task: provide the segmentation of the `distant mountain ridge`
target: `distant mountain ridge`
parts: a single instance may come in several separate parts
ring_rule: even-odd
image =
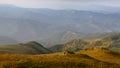
[[[71,30],[69,30],[67,31],[60,32],[54,33],[55,34],[48,36],[50,37],[45,37],[39,41],[44,45],[44,46],[49,48],[49,47],[59,44],[63,44],[72,40],[77,39],[90,40],[91,40],[107,37],[105,36],[110,36],[116,34],[118,34],[113,32],[114,33],[110,32],[112,33],[87,33],[89,34],[79,32],[75,32]]]
[[[0,44],[16,44],[20,42],[12,38],[5,36],[0,36]]]
[[[13,6],[6,7],[8,6],[6,6],[2,7],[4,6],[0,7],[0,35],[3,36],[7,36],[17,40],[20,41],[24,42],[25,41],[29,41],[34,40],[39,42],[40,41],[50,37],[50,36],[59,31],[60,32],[67,31],[71,30],[70,31],[81,33],[79,35],[81,36],[83,34],[95,33],[120,32],[120,23],[119,25],[120,19],[120,14],[118,13],[111,13],[107,14],[103,13],[99,13],[91,11],[72,10],[62,10],[44,9],[38,9],[28,8],[24,8]],[[70,38],[69,36],[63,35],[65,37],[62,39],[66,38]],[[61,42],[57,43],[59,44],[61,44]],[[54,42],[56,43],[58,42]],[[55,45],[57,44],[53,44]]]
[[[67,50],[74,51],[86,50],[89,49],[87,50],[92,49],[96,48],[94,47],[101,48],[105,49],[103,48],[108,49],[109,49],[113,51],[120,52],[120,34],[112,34],[114,35],[110,35],[105,37],[92,40],[88,40],[78,39],[74,39],[64,44],[63,43],[63,47],[62,44],[60,48],[60,45],[57,45],[50,48],[51,49],[53,49],[53,51],[56,51],[57,48],[59,51]],[[58,48],[59,46],[59,50]]]

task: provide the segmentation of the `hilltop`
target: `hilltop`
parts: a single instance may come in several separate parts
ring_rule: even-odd
[[[53,47],[53,51],[57,49],[58,49],[58,47],[60,47],[59,50],[62,50],[60,51],[64,50],[77,51],[84,50],[88,48],[99,47],[107,48],[114,51],[119,52],[120,52],[120,44],[119,46],[120,42],[119,44],[120,40],[120,34],[112,34],[110,35],[106,35],[105,37],[94,39],[89,40],[81,39],[74,39],[70,41],[69,41],[64,44],[63,45],[61,48],[60,45],[57,47],[57,45],[50,48],[52,49]]]
[[[39,43],[34,41],[31,41],[27,43],[13,44],[8,44],[0,45],[0,53],[4,54],[8,53],[9,54],[42,54],[51,53],[51,51],[44,47],[40,44]]]

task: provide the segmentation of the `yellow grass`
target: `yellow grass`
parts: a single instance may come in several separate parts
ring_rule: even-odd
[[[37,55],[28,55],[12,54],[0,54],[0,68],[110,68],[108,67],[116,68],[120,68],[120,65],[115,63],[104,62],[97,59],[95,59],[87,55],[79,53],[78,55],[78,53],[69,55],[65,55],[62,53],[53,53],[55,54],[51,54]]]
[[[113,52],[109,50],[104,50],[97,48],[99,49],[89,50],[80,52],[80,53],[85,54],[99,60],[105,62],[113,63],[120,64],[120,54],[115,52]]]

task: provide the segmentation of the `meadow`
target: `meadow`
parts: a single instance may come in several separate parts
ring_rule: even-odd
[[[120,64],[118,63],[113,63],[101,60],[97,58],[94,58],[92,55],[92,57],[88,55],[87,56],[87,52],[85,55],[85,52],[80,53],[80,52],[74,54],[70,54],[64,55],[63,52],[59,53],[47,54],[36,55],[16,54],[0,54],[0,68],[120,68]],[[120,59],[119,57],[118,62]],[[105,57],[104,59],[106,59]],[[109,57],[108,58],[109,60]]]

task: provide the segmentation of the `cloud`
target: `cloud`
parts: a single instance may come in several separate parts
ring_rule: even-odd
[[[52,8],[56,9],[59,8],[57,9],[62,8],[66,8],[64,9],[69,8],[74,8],[72,9],[77,8],[79,9],[80,8],[85,8],[86,7],[88,9],[87,7],[93,7],[98,5],[99,6],[107,6],[116,7],[120,7],[120,0],[0,0],[0,3],[3,4],[13,4],[19,6],[25,7],[40,8]]]

